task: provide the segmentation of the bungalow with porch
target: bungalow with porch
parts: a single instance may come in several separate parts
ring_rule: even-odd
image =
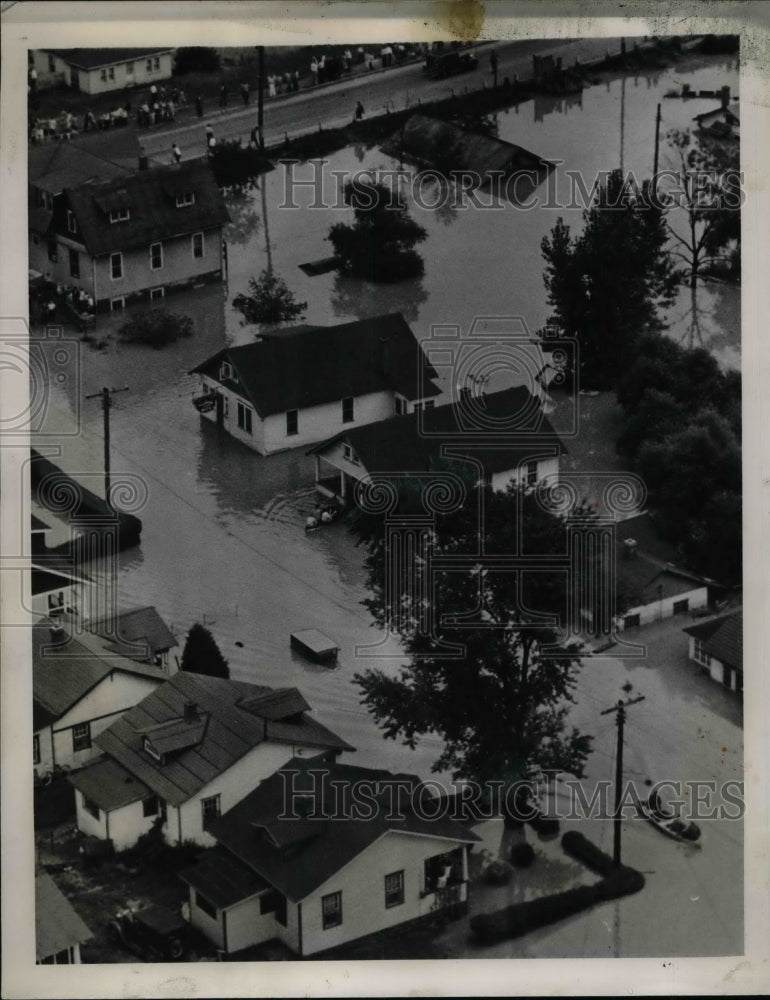
[[[37,87],[43,89],[63,83],[74,90],[91,95],[144,85],[148,86],[171,78],[173,67],[173,48],[163,47],[159,48],[91,48],[69,49],[39,49],[31,51],[31,64],[37,75]]]
[[[50,280],[75,286],[91,296],[98,310],[120,310],[133,301],[161,302],[167,293],[223,279],[222,229],[230,218],[208,161],[203,158],[138,171],[129,176],[83,184],[65,189],[53,200],[52,217],[46,236]]]
[[[742,609],[738,608],[717,617],[688,627],[683,630],[689,637],[689,658],[695,662],[715,680],[736,693],[743,694],[743,638]]]
[[[434,384],[436,373],[401,313],[395,313],[328,327],[303,325],[260,333],[253,343],[225,348],[192,370],[191,374],[199,374],[203,393],[192,401],[202,414],[258,453],[267,454],[322,441],[346,426],[354,427],[386,419],[396,413],[406,413],[432,403],[441,390]]]
[[[84,833],[112,841],[117,851],[131,846],[158,821],[163,837],[170,845],[191,841],[206,847],[216,843],[208,829],[213,821],[294,756],[316,758],[353,749],[347,742],[307,715],[310,707],[296,688],[277,689],[180,671],[99,735],[94,742],[104,756],[69,777],[75,787],[77,826]]]
[[[479,838],[463,822],[444,816],[429,818],[419,809],[421,784],[418,777],[336,763],[319,767],[315,762],[294,759],[210,826],[218,846],[180,876],[189,886],[190,922],[228,955],[276,938],[298,956],[320,955],[351,941],[437,915],[459,916],[467,910],[468,850]]]
[[[560,458],[567,450],[543,412],[540,402],[521,386],[478,397],[466,393],[456,402],[413,412],[365,426],[345,430],[310,450],[315,459],[316,488],[322,495],[346,503],[352,499],[352,489],[357,481],[365,481],[370,475],[398,472],[426,472],[434,468],[444,445],[454,445],[453,450],[481,462],[484,477],[496,491],[504,491],[511,482],[529,488],[545,478],[554,484],[558,481]],[[474,426],[474,416],[484,418]]]
[[[175,653],[179,646],[177,638],[165,623],[155,607],[147,606],[138,608],[120,610],[113,616],[89,620],[84,625],[85,629],[102,637],[107,642],[107,648],[128,658],[162,667],[166,673],[174,673],[179,666]]]
[[[85,765],[100,753],[94,739],[121,715],[141,701],[167,679],[159,667],[130,660],[109,650],[99,637],[84,633],[77,637],[57,620],[42,620],[32,627],[33,708],[33,766],[37,775],[43,776],[58,767],[75,768]]]
[[[35,900],[36,964],[49,965],[69,965],[81,963],[80,946],[93,938],[93,934],[47,872],[42,871],[35,876]]]

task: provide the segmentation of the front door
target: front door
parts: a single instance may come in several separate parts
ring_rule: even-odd
[[[224,398],[221,393],[217,392],[216,395],[216,423],[218,427],[223,427],[224,409]]]

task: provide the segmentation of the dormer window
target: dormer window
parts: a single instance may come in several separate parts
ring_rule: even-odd
[[[153,746],[149,738],[145,737],[143,741],[143,749],[152,757],[157,761],[162,763],[162,756]]]
[[[355,452],[349,444],[345,443],[343,445],[343,457],[348,461],[354,464],[360,464],[359,460]]]
[[[234,380],[233,368],[229,362],[223,361],[220,366],[219,377],[220,381],[230,380]]]
[[[115,210],[111,210],[109,213],[109,219],[111,224],[130,220],[130,210],[126,207]]]
[[[178,208],[193,205],[195,202],[195,194],[191,191],[176,194],[176,207]]]

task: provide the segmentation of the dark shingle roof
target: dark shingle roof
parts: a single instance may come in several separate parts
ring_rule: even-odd
[[[44,725],[60,717],[98,684],[115,671],[141,676],[161,683],[167,677],[160,668],[126,659],[105,649],[101,640],[86,634],[77,639],[66,634],[54,639],[50,626],[42,623],[34,626],[32,632],[33,694],[36,721]]]
[[[616,523],[617,561],[617,581],[639,597],[638,606],[707,586],[711,581],[676,564],[677,553],[673,547],[660,537],[651,518],[646,511]],[[625,558],[624,541],[632,539],[638,544],[633,558]]]
[[[350,429],[311,449],[311,453],[321,454],[337,441],[343,440],[349,443],[367,472],[427,471],[440,453],[442,445],[458,439],[465,426],[464,443],[470,443],[474,435],[464,423],[462,404],[450,403],[419,414],[413,413]],[[552,448],[559,453],[567,452],[565,447],[527,388],[521,386],[483,396],[484,414],[498,429],[507,433],[504,441],[502,437],[500,447],[472,447],[472,454],[481,461],[486,472],[491,473],[508,470],[532,456],[532,443]]]
[[[270,887],[268,882],[224,849],[212,848],[195,866],[181,872],[179,877],[192,886],[209,900],[219,909],[227,908]]]
[[[706,654],[733,668],[743,671],[743,638],[742,609],[737,609],[710,620],[685,628],[684,632],[700,640]]]
[[[31,532],[44,532],[50,530],[50,525],[45,522],[33,513],[30,515],[31,519]]]
[[[222,384],[250,401],[261,417],[385,390],[395,390],[410,399],[438,395],[440,390],[432,384],[436,373],[425,357],[412,331],[399,312],[327,327],[305,325],[264,333],[253,343],[224,349],[192,370],[218,380],[221,361],[230,361],[239,381],[227,380]]]
[[[173,51],[173,48],[167,46],[152,48],[86,48],[64,49],[44,49],[40,51],[49,52],[59,57],[70,65],[80,69],[89,70],[159,54]]]
[[[247,683],[183,672],[179,672],[95,738],[94,743],[174,807],[188,800],[215,777],[227,770],[250,750],[266,740],[339,750],[352,750],[351,746],[322,725],[304,714],[273,721],[242,707],[240,700],[271,693],[271,689]],[[143,734],[149,727],[183,718],[186,703],[194,703],[201,718],[206,717],[205,731],[196,743],[181,750],[162,763],[152,758],[143,748]]]
[[[80,237],[90,254],[96,255],[148,246],[153,242],[220,227],[230,220],[222,195],[206,159],[194,159],[175,164],[138,171],[126,177],[67,189],[63,196],[76,216]],[[66,205],[55,205],[52,227],[57,231],[67,234],[65,213]],[[127,221],[109,223],[110,210],[127,207],[131,216]],[[176,207],[176,196],[192,191],[195,196],[194,204]]]
[[[70,142],[60,142],[30,147],[28,167],[29,182],[35,187],[55,195],[59,194],[66,188],[76,187],[91,181],[105,181],[130,176],[131,170]]]
[[[54,955],[63,950],[89,941],[93,936],[89,929],[68,901],[49,874],[41,873],[35,876],[35,906],[36,956],[38,961]]]
[[[150,797],[152,790],[114,760],[105,757],[96,760],[69,775],[70,783],[105,811],[110,811]]]
[[[382,836],[394,831],[430,836],[460,843],[473,843],[480,839],[463,823],[445,818],[430,821],[415,814],[408,804],[408,794],[397,809],[391,809],[393,782],[398,778],[416,789],[420,786],[419,778],[334,762],[321,767],[311,760],[294,758],[210,826],[211,834],[240,861],[293,901],[300,901]],[[343,792],[344,787],[363,782],[390,785],[370,819],[357,816],[339,817],[337,803],[351,803],[351,796]],[[313,808],[301,819],[279,818],[286,810],[286,787],[291,787],[300,795],[304,789],[312,790]],[[311,818],[314,810],[321,818]]]
[[[149,606],[119,611],[114,620],[115,627],[114,631],[107,629],[114,619],[95,619],[87,622],[85,626],[88,630],[96,633],[112,642],[112,646],[123,655],[136,659],[146,659],[171,648],[177,644],[177,640],[154,607]]]

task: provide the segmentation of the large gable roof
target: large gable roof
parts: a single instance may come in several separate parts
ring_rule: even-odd
[[[401,313],[392,313],[329,327],[304,325],[262,333],[253,343],[224,349],[192,370],[220,381],[220,362],[229,361],[238,380],[224,379],[222,384],[250,401],[261,417],[387,390],[395,390],[410,399],[440,394],[433,381],[437,376]]]
[[[300,901],[320,886],[382,836],[396,832],[432,837],[459,844],[476,842],[479,838],[464,823],[448,818],[427,819],[416,814],[409,805],[410,794],[420,786],[420,779],[413,775],[395,775],[390,772],[334,762],[320,767],[317,763],[296,757],[211,825],[210,832],[234,857],[293,901]],[[350,789],[363,783],[381,796],[371,818],[338,814],[338,803],[351,803]],[[286,818],[286,787],[293,789],[298,797],[292,804],[299,819]],[[399,784],[408,789],[398,806],[392,807]],[[196,869],[184,873],[185,880],[196,885]],[[300,798],[306,789],[312,802],[303,807]]]
[[[145,247],[153,242],[220,227],[230,220],[221,192],[216,183],[208,161],[201,158],[139,171],[117,179],[69,188],[65,192],[65,197],[76,218],[82,240],[90,254],[96,255]],[[63,233],[67,232],[63,205],[55,208],[53,225]],[[110,223],[110,211],[128,208],[129,218],[125,221]],[[177,196],[194,193],[194,203],[177,208]]]
[[[332,750],[352,750],[351,746],[324,726],[307,716],[290,688],[286,690],[285,712],[280,719],[275,717],[275,703],[271,703],[270,715],[260,714],[258,701],[252,708],[248,703],[261,695],[270,695],[274,690],[247,683],[180,671],[94,739],[95,744],[172,806],[181,805],[217,776],[225,772],[249,751],[264,741],[284,742],[296,746],[322,747]],[[183,746],[162,762],[154,759],[143,747],[146,734],[152,744],[163,723],[178,722],[184,718],[186,704],[195,704],[197,718],[206,722],[196,733],[196,742],[182,739]]]
[[[344,440],[351,446],[367,473],[383,473],[401,471],[428,471],[445,444],[469,444],[469,453],[480,460],[487,473],[507,471],[533,455],[533,445],[543,447],[557,454],[567,451],[536,399],[524,385],[488,394],[473,401],[474,410],[469,410],[461,403],[452,403],[415,413],[395,417],[347,430],[311,449],[311,453],[322,454],[338,441]],[[484,447],[484,434],[475,429],[493,426],[500,434],[497,447],[492,443]],[[486,440],[494,442],[495,436],[489,432]]]

